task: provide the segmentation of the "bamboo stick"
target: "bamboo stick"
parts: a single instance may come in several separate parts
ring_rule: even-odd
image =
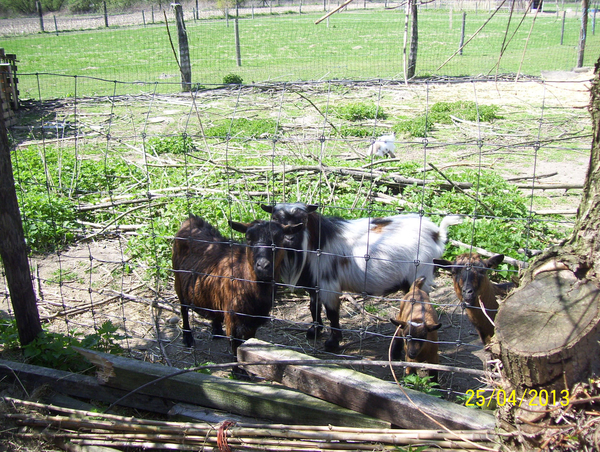
[[[26,401],[5,397],[3,401],[11,406],[27,409],[27,413],[0,413],[0,417],[13,420],[19,424],[42,429],[40,433],[31,432],[14,434],[23,438],[41,438],[70,440],[73,444],[118,447],[139,447],[178,450],[196,450],[200,447],[214,447],[217,443],[218,426],[207,423],[188,423],[140,419],[110,414],[101,414]],[[295,452],[342,450],[393,450],[400,445],[417,445],[430,446],[436,450],[470,450],[494,447],[495,436],[492,430],[464,431],[422,430],[412,430],[273,424],[247,424],[235,424],[226,431],[227,441],[237,449],[286,451]],[[65,415],[47,415],[38,413],[34,410],[61,412]]]

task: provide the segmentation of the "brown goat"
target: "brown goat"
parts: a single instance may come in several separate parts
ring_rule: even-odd
[[[439,364],[438,349],[438,334],[437,330],[441,327],[436,310],[431,303],[428,294],[422,288],[426,279],[422,277],[415,281],[406,295],[401,301],[400,310],[395,319],[389,319],[393,324],[400,328],[400,337],[392,338],[391,358],[395,360],[401,360],[404,349],[404,344],[406,341],[406,362],[414,362]],[[437,370],[428,370],[433,381],[437,382],[438,376]],[[416,373],[416,369],[412,367],[406,367],[406,375]]]
[[[233,229],[246,235],[246,245],[225,239],[214,227],[200,217],[191,216],[182,225],[174,239],[172,260],[175,277],[175,290],[180,301],[183,324],[183,343],[190,348],[194,342],[189,323],[188,313],[189,307],[204,317],[212,320],[212,331],[214,336],[223,335],[222,323],[226,325],[226,335],[231,338],[232,351],[235,357],[239,345],[245,340],[254,337],[258,327],[267,321],[275,294],[275,283],[279,278],[279,268],[285,252],[281,247],[285,235],[297,232],[303,225],[283,226],[275,222],[258,220],[248,224],[229,221]]]
[[[511,283],[497,284],[492,283],[487,275],[488,270],[496,268],[504,260],[504,255],[500,254],[486,259],[475,253],[466,253],[458,256],[454,262],[441,259],[433,259],[434,264],[451,270],[456,295],[465,305],[468,317],[477,330],[483,343],[488,346],[494,333],[494,327],[493,322],[499,305],[496,299],[497,295],[505,294],[515,285]],[[485,312],[481,307],[480,301],[485,308]]]

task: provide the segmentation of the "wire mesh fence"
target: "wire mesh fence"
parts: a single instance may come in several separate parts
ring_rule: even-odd
[[[190,93],[165,95],[157,83],[140,84],[140,94],[122,93],[120,82],[91,78],[98,96],[80,96],[82,77],[66,77],[58,100],[45,100],[45,84],[55,77],[39,74],[30,76],[39,87],[39,96],[25,103],[23,121],[12,129],[14,174],[28,242],[32,250],[31,265],[41,316],[51,331],[82,335],[99,330],[109,320],[126,336],[122,343],[130,356],[181,367],[209,362],[230,362],[229,341],[216,339],[207,320],[194,314],[191,325],[196,344],[193,348],[183,346],[179,303],[173,288],[171,250],[174,233],[190,214],[199,215],[216,227],[227,240],[244,241],[227,222],[271,218],[260,206],[295,201],[318,204],[321,214],[346,218],[374,218],[415,213],[438,223],[450,213],[463,217],[463,224],[449,227],[449,257],[482,249],[492,255],[505,253],[509,262],[489,273],[495,281],[506,281],[537,251],[560,241],[570,231],[588,163],[591,127],[587,112],[586,73],[573,80],[496,80],[466,79],[405,84],[392,81],[279,83],[205,87]],[[338,358],[386,360],[395,328],[388,320],[396,316],[403,293],[375,294],[366,291],[340,292],[342,340]],[[429,295],[443,325],[439,332],[440,363],[480,370],[487,360],[481,340],[457,300],[449,276],[441,271]],[[322,357],[331,357],[322,338],[307,338],[306,331],[313,323],[306,292],[280,280],[270,315],[257,334],[260,339]],[[472,377],[448,372],[440,375],[441,388],[452,398],[482,384]],[[378,158],[370,148],[378,136],[395,134],[395,158]],[[13,314],[6,287],[0,309],[9,317]],[[389,380],[389,368],[364,368],[368,372]],[[419,265],[419,252],[407,262]]]
[[[228,74],[234,73],[247,83],[323,80],[404,80],[406,76],[407,34],[411,29],[402,4],[349,3],[345,9],[316,24],[324,15],[323,4],[250,5],[228,14],[214,9],[200,17],[193,4],[183,5],[191,68],[191,89],[221,83]],[[578,66],[579,54],[583,55],[582,66],[592,67],[600,50],[600,39],[595,30],[596,9],[590,8],[584,53],[580,53],[582,12],[575,4],[557,3],[532,11],[527,4],[491,3],[433,3],[420,4],[418,16],[418,50],[415,76],[420,78],[517,74],[538,77],[547,71],[570,70]],[[172,93],[181,89],[180,57],[173,9],[163,9],[147,18],[148,12],[113,18],[114,26],[104,27],[101,16],[72,19],[72,24],[54,32],[36,33],[37,19],[31,18],[29,27],[17,19],[4,20],[1,28],[6,34],[3,40],[6,52],[19,55],[19,73],[24,74],[57,74],[50,84],[41,88],[46,98],[56,96],[71,84],[62,75],[83,77],[77,96],[97,95],[95,78],[133,84],[159,81],[162,89]],[[39,87],[34,84],[34,77],[21,80],[21,97],[39,98]],[[134,85],[129,87],[128,93],[134,93]],[[326,5],[329,12],[336,5]]]

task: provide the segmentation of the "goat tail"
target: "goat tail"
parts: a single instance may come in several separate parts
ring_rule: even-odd
[[[447,238],[448,228],[451,226],[461,224],[463,221],[463,217],[459,215],[448,215],[443,218],[441,224],[440,222],[440,226],[439,233],[441,242],[444,244],[447,242]]]

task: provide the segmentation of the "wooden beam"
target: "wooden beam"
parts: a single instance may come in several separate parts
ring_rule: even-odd
[[[94,376],[75,374],[74,373],[0,359],[0,380],[13,382],[30,393],[35,389],[43,385],[48,385],[52,390],[62,394],[111,404],[125,396],[128,392],[121,390],[115,389],[100,385]],[[167,414],[174,405],[173,402],[157,397],[141,394],[134,394],[133,396],[123,399],[120,405],[163,414]]]
[[[88,350],[74,348],[97,367],[97,375],[99,384],[139,394],[154,395],[168,400],[193,404],[225,411],[240,415],[276,421],[281,423],[315,425],[329,424],[339,426],[385,428],[390,426],[389,422],[374,419],[291,389],[253,382],[232,380],[164,366]]]
[[[276,364],[265,366],[243,366],[247,371],[268,379],[299,390],[336,404],[391,423],[402,428],[429,428],[438,429],[442,426],[452,429],[486,429],[493,428],[495,424],[494,417],[480,410],[475,410],[409,389],[398,387],[395,383],[381,380],[371,376],[337,366],[307,366]],[[237,349],[239,362],[266,361],[273,360],[277,361],[307,359],[312,358],[297,352],[281,348],[257,339],[250,339]]]

